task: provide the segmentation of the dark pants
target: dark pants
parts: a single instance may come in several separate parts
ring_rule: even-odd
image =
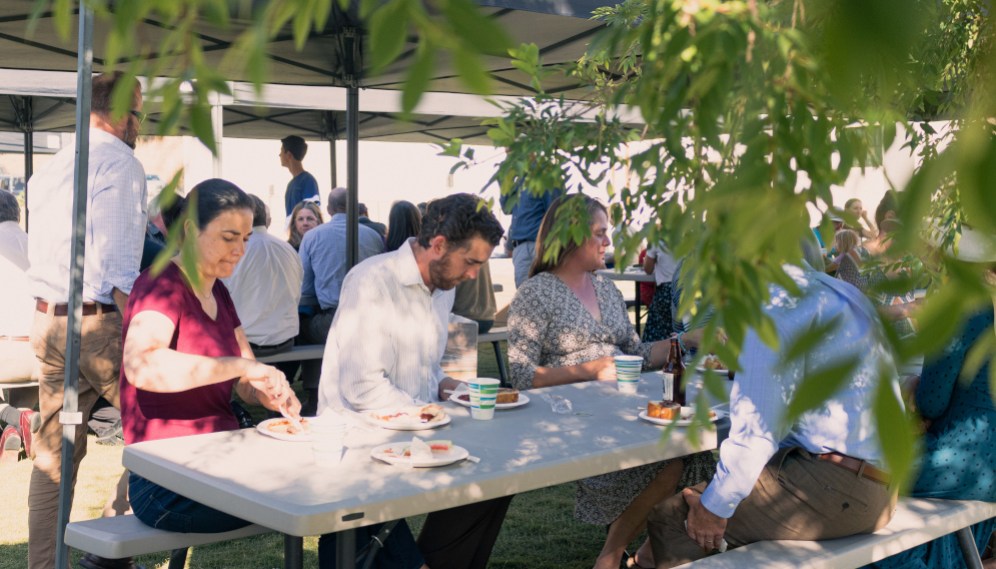
[[[837,465],[819,459],[798,447],[780,449],[764,468],[748,497],[741,502],[728,522],[724,537],[731,548],[768,540],[790,540],[813,541],[874,532],[888,524],[894,514],[897,494],[888,487]],[[686,532],[685,523],[690,509],[680,493],[656,505],[648,518],[648,532],[657,569],[670,568],[703,558],[707,553]],[[707,483],[691,488],[700,494],[704,491]]]
[[[289,352],[295,344],[295,339],[292,338],[282,343],[275,345],[266,345],[262,346],[250,343],[250,346],[256,359]],[[292,382],[300,366],[300,362],[294,361],[280,362],[271,365],[284,373],[288,382]]]
[[[94,431],[98,438],[102,438],[120,425],[120,411],[104,398],[100,396],[97,400],[91,410],[89,421],[87,423],[88,428]]]
[[[164,488],[133,473],[129,474],[129,499],[135,516],[145,524],[153,528],[182,533],[221,533],[235,530],[251,525],[250,523],[191,500]]]
[[[494,320],[474,320],[478,325],[478,334],[484,334],[488,333],[494,324]]]
[[[335,314],[336,306],[319,312],[314,316],[304,318],[301,323],[301,330],[298,341],[298,345],[325,345]],[[303,386],[306,390],[317,390],[319,386],[322,360],[308,360],[301,363],[301,374]]]
[[[412,535],[403,519],[389,537],[374,566],[380,569],[407,569],[421,566],[422,559],[432,569],[485,569],[509,505],[514,495],[457,507],[429,514],[417,540],[412,540]],[[322,536],[319,547],[319,569],[335,569],[335,533]],[[359,551],[384,524],[377,524],[364,533],[358,530],[356,547]],[[411,549],[417,544],[415,552],[420,554],[417,559]],[[382,554],[386,562],[379,561]]]

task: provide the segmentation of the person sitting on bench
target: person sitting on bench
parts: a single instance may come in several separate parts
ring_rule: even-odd
[[[773,321],[783,348],[809,331],[825,329],[819,340],[805,355],[786,362],[781,353],[768,347],[752,329],[746,336],[731,397],[730,437],[722,443],[717,473],[711,482],[690,488],[656,505],[648,518],[648,532],[657,569],[671,568],[705,557],[725,541],[732,547],[768,540],[821,540],[877,531],[890,521],[895,511],[896,493],[889,487],[890,477],[884,470],[872,411],[882,369],[898,398],[897,372],[875,309],[859,289],[814,270],[803,261],[804,268],[786,265],[785,269],[803,294],[795,299],[783,288],[771,285],[770,302],[763,310]],[[800,416],[792,425],[782,426],[785,409],[805,378],[852,359],[855,363],[849,376],[825,404]]]
[[[121,410],[126,444],[239,429],[239,423],[229,403],[234,387],[243,401],[277,411],[283,405],[291,415],[299,417],[300,405],[283,374],[276,368],[256,362],[229,293],[219,279],[230,275],[242,256],[252,230],[253,202],[234,183],[212,178],[195,186],[186,202],[196,204],[197,219],[184,220],[187,238],[197,238],[199,249],[196,265],[198,286],[192,286],[192,276],[176,256],[157,277],[145,270],[136,281],[123,318],[124,353],[121,377]],[[129,480],[129,499],[136,518],[153,528],[184,533],[219,533],[246,527],[250,523],[190,500],[131,472]]]

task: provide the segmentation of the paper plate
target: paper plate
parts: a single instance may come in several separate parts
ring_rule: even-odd
[[[425,461],[413,461],[409,458],[401,457],[386,451],[391,451],[402,452],[405,447],[411,443],[399,442],[380,445],[371,450],[371,457],[389,464],[399,464],[410,463],[413,467],[422,468],[446,466],[467,459],[469,455],[468,451],[462,447],[454,445],[449,452],[433,451],[433,459]]]
[[[527,404],[530,400],[528,396],[520,392],[519,395],[518,401],[511,403],[495,404],[495,410],[505,410],[523,406]],[[456,404],[469,408],[471,407],[470,401],[464,401],[456,397],[450,397],[449,401],[451,401]]]
[[[639,413],[639,418],[646,421],[657,425],[666,426],[673,424],[677,426],[687,426],[691,424],[692,420],[690,417],[687,419],[670,420],[650,417],[645,409]],[[710,418],[710,422],[715,422],[727,415],[725,411],[711,411],[716,415]],[[691,408],[687,407],[682,407],[682,417],[687,417],[692,413]]]
[[[427,423],[401,423],[385,421],[375,419],[369,415],[364,416],[368,423],[375,426],[391,430],[404,431],[417,431],[434,429],[449,424],[452,418],[448,415],[441,420]]]
[[[309,442],[313,440],[311,434],[297,434],[293,435],[280,432],[274,432],[269,430],[269,426],[275,423],[285,423],[289,421],[282,417],[277,417],[264,420],[256,426],[257,431],[264,435],[278,440],[290,442]]]

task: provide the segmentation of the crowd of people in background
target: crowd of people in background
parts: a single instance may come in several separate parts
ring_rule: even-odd
[[[271,214],[264,202],[221,178],[198,183],[186,196],[165,193],[147,205],[144,169],[132,152],[141,126],[143,98],[136,82],[131,113],[113,119],[110,96],[124,74],[110,73],[94,78],[78,393],[83,422],[76,427],[73,478],[87,450],[87,420],[104,442],[125,444],[239,429],[252,420],[237,401],[295,417],[360,412],[444,401],[458,384],[441,369],[451,313],[476,322],[481,335],[493,327],[497,309],[488,261],[505,234],[498,220],[473,194],[457,194],[418,205],[401,200],[392,206],[386,225],[377,222],[340,187],[329,192],[323,212],[317,181],[303,168],[308,144],[296,135],[282,139],[279,159],[292,175],[286,194],[286,240],[270,234]],[[731,431],[718,453],[704,452],[577,481],[575,518],[609,528],[595,568],[618,568],[631,541],[646,529],[648,537],[628,563],[633,567],[674,567],[729,547],[765,540],[818,540],[876,531],[891,521],[897,497],[879,447],[872,408],[879,380],[900,384],[882,319],[901,337],[916,334],[914,281],[890,251],[890,235],[898,226],[899,196],[890,191],[870,219],[859,199],[829,213],[836,232],[827,245],[819,229],[800,243],[804,259],[784,266],[797,292],[772,284],[765,310],[783,346],[774,350],[752,330],[745,338],[731,399]],[[642,339],[616,286],[601,275],[611,230],[605,204],[553,188],[538,193],[521,186],[500,205],[513,219],[504,245],[515,269],[516,293],[508,312],[509,380],[519,390],[615,379],[614,355],[641,355],[644,370],[661,369],[672,349],[697,350],[703,334],[682,311],[682,264],[667,243],[650,243],[642,263],[655,282]],[[16,459],[22,450],[34,460],[29,495],[29,567],[48,568],[54,564],[62,440],[63,382],[65,371],[74,150],[62,150],[29,180],[32,214],[51,223],[29,238],[19,227],[20,209],[12,194],[0,191],[0,283],[9,305],[0,325],[0,383],[37,380],[39,390],[16,389],[0,405],[0,463]],[[988,385],[989,362],[975,368],[971,382],[961,381],[970,347],[993,323],[993,305],[966,316],[951,345],[925,363],[922,374],[904,381],[906,403],[924,417],[924,443],[912,496],[996,501],[996,457],[991,440],[996,414]],[[382,568],[485,568],[513,495],[429,514],[417,539],[402,519],[388,536],[375,566]],[[175,532],[223,532],[249,524],[127,471],[111,491],[103,515],[133,514],[148,526]],[[826,364],[852,359],[856,367],[824,405],[785,427],[779,423],[798,384]],[[955,567],[962,558],[952,535],[877,562],[878,568]],[[556,256],[546,255],[561,204],[583,198],[591,221],[589,238],[566,243]],[[996,286],[996,238],[966,229],[958,252],[937,251],[983,267],[989,286]],[[303,345],[325,346],[323,359],[267,365],[257,360]],[[786,359],[790,340],[830,327],[805,358]],[[346,211],[359,211],[356,265],[348,258]],[[131,559],[110,560],[87,554],[80,563],[86,569],[131,569]],[[319,540],[320,567],[335,567],[335,535]],[[195,261],[162,252],[189,238],[197,241]],[[995,529],[992,520],[972,527],[979,548],[984,550]],[[382,523],[360,530],[357,548],[378,537]],[[290,386],[302,382],[303,402]]]

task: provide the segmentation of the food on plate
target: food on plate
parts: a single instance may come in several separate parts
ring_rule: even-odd
[[[729,371],[727,367],[723,364],[719,358],[713,355],[707,355],[703,362],[703,366],[707,369],[719,371]]]
[[[499,388],[496,401],[496,404],[509,404],[518,402],[519,398],[519,392],[517,389],[509,388]],[[465,402],[470,402],[470,394],[465,393],[458,396],[458,399]]]
[[[401,424],[421,424],[435,422],[443,420],[446,416],[445,412],[440,406],[433,404],[423,406],[413,407],[395,413],[383,414],[378,414],[374,413],[370,415],[375,420]]]
[[[300,434],[300,431],[288,420],[281,420],[279,421],[275,421],[267,425],[267,430],[274,433],[293,435]],[[302,419],[301,423],[304,428],[304,434],[311,433],[306,419]]]
[[[428,445],[433,453],[448,453],[453,447],[452,440],[431,440],[429,441],[425,441],[425,444]],[[401,456],[411,456],[411,446],[407,446],[402,450]]]
[[[681,420],[685,421],[689,421],[693,419],[695,414],[692,412],[686,415],[682,415]],[[716,418],[716,413],[710,411],[709,414],[710,421]]]
[[[649,401],[647,407],[647,415],[652,418],[657,418],[670,420],[674,420],[680,416],[681,406],[677,403],[673,401],[663,401],[659,402]]]

